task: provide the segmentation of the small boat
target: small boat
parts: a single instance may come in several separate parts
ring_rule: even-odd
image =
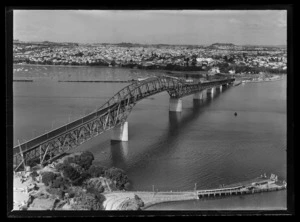
[[[237,113],[235,111],[234,115],[237,116]]]

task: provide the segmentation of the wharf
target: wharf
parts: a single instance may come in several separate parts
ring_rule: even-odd
[[[228,186],[222,186],[224,187],[218,189],[200,190],[196,191],[199,198],[210,197],[214,197],[232,195],[238,195],[256,193],[274,191],[279,190],[286,189],[286,182],[284,181],[280,182],[277,180],[277,176],[273,175],[270,176],[272,177],[268,178],[264,177],[264,176],[256,178],[252,180],[247,181],[235,184],[232,184]]]
[[[223,187],[219,189],[199,190],[185,191],[156,191],[153,192],[149,191],[115,191],[105,194],[106,200],[104,205],[106,209],[111,210],[116,209],[118,205],[127,200],[127,199],[136,195],[144,202],[143,210],[151,206],[159,203],[179,201],[194,200],[213,198],[226,197],[238,195],[252,194],[256,193],[265,192],[275,191],[279,190],[286,189],[286,185],[285,181],[279,182],[274,174],[271,178],[261,177],[251,180],[240,183],[228,185]]]

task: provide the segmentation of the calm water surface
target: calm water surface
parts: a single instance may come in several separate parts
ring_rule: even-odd
[[[220,93],[216,93],[213,98],[205,96],[204,101],[195,103],[192,96],[183,97],[183,110],[180,114],[169,113],[169,95],[164,92],[140,101],[132,111],[128,119],[129,125],[129,142],[111,143],[109,131],[84,144],[76,150],[90,150],[95,156],[95,163],[109,167],[114,166],[124,169],[131,180],[131,190],[152,190],[152,185],[158,190],[192,190],[196,183],[197,189],[215,188],[222,184],[229,184],[251,179],[265,173],[276,173],[280,179],[286,179],[286,78],[280,81],[260,83],[251,83],[229,88]],[[28,66],[14,65],[14,78],[35,78],[36,82],[14,82],[13,88],[14,102],[14,144],[24,141],[44,132],[73,120],[96,109],[128,83],[75,83],[57,82],[57,80],[125,80],[163,74],[162,71],[148,71],[116,68]],[[286,209],[286,191],[258,194],[239,197],[232,197],[218,200],[194,201],[188,201],[156,205],[148,209],[189,209],[193,210],[202,209],[226,209],[230,208],[249,209]],[[235,118],[234,112],[239,113]]]

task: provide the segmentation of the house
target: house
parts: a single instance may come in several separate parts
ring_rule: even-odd
[[[219,67],[212,67],[208,72],[209,75],[213,75],[219,73],[220,73]]]

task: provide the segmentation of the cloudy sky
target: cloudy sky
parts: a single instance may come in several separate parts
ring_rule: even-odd
[[[14,39],[18,39],[22,41],[44,41],[67,42],[90,43],[118,43],[123,42],[153,44],[194,44],[231,43],[239,45],[246,44],[269,45],[285,45],[287,40],[287,13],[283,10],[198,10],[120,10],[14,10]]]

